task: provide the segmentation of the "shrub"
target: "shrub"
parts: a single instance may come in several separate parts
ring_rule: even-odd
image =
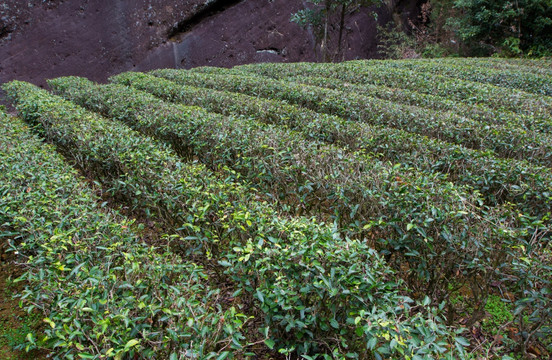
[[[484,104],[492,108],[501,109],[507,109],[520,114],[547,117],[552,110],[552,101],[548,98],[518,90],[506,89],[491,85],[462,80],[454,80],[438,74],[416,73],[403,68],[394,67],[392,62],[376,62],[368,63],[364,61],[351,61],[335,65],[332,76],[352,83],[383,85],[395,88],[408,89],[422,93],[436,95],[470,104]],[[271,68],[272,64],[254,64],[237,67],[238,69],[261,73],[265,67]],[[298,67],[317,69],[324,69],[328,65],[320,64],[307,64],[299,63],[290,65],[291,69]],[[381,64],[378,66],[366,66],[369,64]]]
[[[85,79],[61,78],[50,82],[51,86],[69,98],[105,114],[125,121],[140,130],[192,150],[194,155],[209,164],[217,163],[231,167],[256,183],[262,191],[268,191],[290,204],[304,204],[309,212],[335,213],[338,229],[356,236],[367,236],[393,263],[397,269],[408,262],[411,287],[431,291],[442,288],[450,280],[449,274],[456,271],[466,271],[466,281],[471,281],[473,275],[480,273],[480,269],[465,267],[473,257],[482,258],[490,251],[499,253],[492,244],[499,233],[481,221],[477,195],[471,196],[448,182],[442,182],[439,175],[419,173],[398,166],[393,167],[343,151],[338,148],[307,141],[286,129],[262,128],[254,122],[243,119],[236,121],[204,113],[202,116],[197,108],[191,109],[165,103],[148,94],[119,86],[98,86]],[[445,233],[434,225],[436,223],[448,226]],[[184,115],[190,111],[195,111],[195,116]],[[481,237],[491,240],[481,242]]]
[[[187,352],[207,357],[223,350],[223,345],[241,341],[240,329],[245,319],[233,308],[223,309],[217,299],[219,292],[208,285],[209,280],[201,267],[191,262],[183,261],[168,250],[151,248],[134,232],[139,230],[134,222],[102,206],[100,200],[79,176],[50,145],[43,144],[20,120],[0,114],[0,192],[2,199],[0,210],[1,235],[9,241],[13,250],[27,260],[24,264],[25,272],[18,281],[25,281],[26,286],[21,298],[27,312],[37,308],[42,314],[46,325],[44,329],[45,338],[38,339],[29,334],[26,339],[27,350],[39,344],[53,349],[57,359],[61,358],[150,357],[154,354],[167,359],[172,353],[180,357]],[[223,327],[220,322],[222,318],[228,326]]]
[[[181,84],[193,85],[251,94],[267,98],[276,98],[317,111],[339,116],[346,119],[365,122],[369,124],[401,129],[469,147],[474,149],[491,150],[504,157],[529,160],[534,163],[546,166],[550,165],[552,160],[552,139],[544,134],[528,131],[510,126],[500,126],[484,125],[475,121],[449,113],[441,113],[410,106],[403,106],[390,102],[354,94],[343,95],[338,91],[315,87],[238,75],[229,76],[195,73],[189,71],[171,70],[153,70],[152,75],[168,78]]]
[[[480,191],[489,206],[495,206],[507,202],[514,202],[525,214],[542,217],[549,213],[552,194],[552,180],[549,169],[536,166],[520,161],[496,158],[492,153],[473,150],[399,130],[375,127],[302,108],[280,101],[258,98],[238,93],[179,85],[164,79],[138,73],[123,73],[111,79],[114,81],[129,85],[149,92],[161,98],[190,105],[200,106],[207,110],[221,113],[225,115],[243,115],[267,123],[286,126],[300,131],[309,138],[337,144],[352,150],[359,150],[368,154],[374,154],[380,159],[400,163],[426,171],[440,171],[446,173],[451,181],[458,184],[466,184]]]
[[[4,88],[15,101],[19,111],[24,118],[41,126],[47,138],[56,142],[62,151],[102,183],[107,191],[134,193],[131,203],[158,213],[159,219],[172,229],[177,229],[182,237],[176,240],[204,257],[215,259],[225,270],[225,274],[236,283],[237,291],[232,295],[248,297],[264,315],[263,332],[267,346],[315,357],[324,354],[332,354],[339,359],[344,348],[355,356],[366,351],[367,346],[375,354],[406,354],[410,356],[462,352],[460,339],[456,348],[447,349],[442,341],[455,343],[441,323],[441,319],[410,306],[411,300],[398,294],[399,282],[393,281],[396,277],[380,257],[363,242],[341,238],[329,227],[304,218],[285,218],[276,213],[249,188],[235,183],[220,180],[202,166],[182,163],[164,146],[134,132],[120,124],[103,119],[29,84],[12,82]],[[436,335],[436,342],[429,344],[421,340],[422,333]],[[396,336],[400,341],[388,342],[389,336]],[[113,170],[109,172],[94,171],[101,168]]]
[[[552,132],[552,122],[549,117],[538,117],[526,114],[520,114],[504,109],[494,109],[479,103],[473,104],[468,104],[461,101],[448,99],[442,96],[436,96],[432,94],[420,93],[414,90],[396,88],[366,83],[353,83],[333,77],[333,70],[329,67],[323,67],[318,65],[286,67],[285,72],[278,63],[267,66],[262,69],[263,75],[282,80],[316,86],[324,87],[346,93],[355,93],[371,97],[380,98],[398,103],[440,111],[449,111],[484,123],[513,126],[525,129],[542,131],[548,133]],[[208,72],[213,71],[222,74],[226,73],[233,74],[251,74],[246,71],[206,68],[202,68],[194,71]],[[546,78],[539,78],[531,86],[536,88],[538,83],[547,83]],[[525,82],[527,72],[520,71],[520,81]],[[488,81],[498,82],[497,78],[490,76]],[[517,82],[508,80],[511,86],[518,86]],[[458,65],[464,67],[466,66],[464,58]],[[405,60],[405,68],[414,65]],[[442,66],[436,67],[432,71],[442,71]],[[431,63],[442,64],[446,60],[434,61]],[[501,78],[505,72],[502,68],[499,73]],[[453,62],[447,58],[446,64]],[[282,74],[286,74],[284,78],[280,78]],[[478,69],[482,67],[477,63]]]

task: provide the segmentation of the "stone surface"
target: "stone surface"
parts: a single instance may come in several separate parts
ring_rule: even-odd
[[[27,0],[5,0],[0,7],[0,83],[15,79],[29,81],[44,87],[47,78],[69,75],[85,76],[96,81],[105,81],[110,75],[129,70],[145,70],[164,67],[229,66],[246,63],[270,61],[316,61],[313,33],[289,21],[291,14],[306,5],[303,1],[293,0],[189,0],[185,1],[153,0]],[[366,8],[347,15],[344,46],[344,59],[376,57],[376,23],[371,13],[377,10],[379,23],[383,23],[392,18],[389,9],[385,7],[380,9]],[[418,4],[416,0],[395,0],[391,7],[412,18]],[[334,38],[338,29],[333,29]]]

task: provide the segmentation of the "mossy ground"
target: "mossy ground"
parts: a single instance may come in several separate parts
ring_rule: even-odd
[[[39,313],[28,314],[19,307],[19,299],[13,297],[25,286],[21,283],[17,283],[13,281],[21,274],[21,269],[14,265],[14,259],[12,254],[5,252],[5,246],[0,243],[0,359],[5,360],[37,360],[46,359],[47,352],[34,350],[27,352],[23,349],[18,348],[20,344],[24,343],[27,334],[32,333],[36,338],[37,330],[41,325],[41,317]]]

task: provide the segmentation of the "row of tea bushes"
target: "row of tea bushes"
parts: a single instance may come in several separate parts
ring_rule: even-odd
[[[424,60],[414,61],[405,60],[401,61],[365,61],[362,65],[386,68],[400,68],[423,74],[436,74],[445,76],[451,78],[494,85],[501,87],[517,90],[522,90],[533,94],[551,96],[552,94],[552,76],[524,71],[517,68],[509,68],[493,69],[482,67],[479,65],[470,65],[464,61],[456,62],[449,61],[445,63],[439,63],[434,61]]]
[[[351,228],[350,234],[367,236],[392,260],[396,270],[409,263],[410,286],[417,289],[444,288],[451,279],[447,274],[464,270],[466,282],[476,281],[485,265],[473,265],[472,258],[494,258],[502,255],[495,245],[509,236],[500,226],[500,217],[489,214],[484,216],[493,218],[491,226],[481,218],[478,194],[473,195],[449,182],[442,182],[440,175],[419,173],[402,167],[391,167],[375,160],[344,151],[337,147],[306,140],[297,133],[273,126],[263,126],[252,120],[227,118],[188,107],[164,102],[147,93],[117,85],[97,85],[83,78],[59,78],[49,82],[55,91],[76,102],[110,117],[121,120],[138,130],[189,150],[202,161],[211,166],[221,164],[232,168],[257,184],[262,191],[272,193],[292,205],[304,204],[310,213],[320,211],[328,215],[336,212],[339,229]]]
[[[100,200],[79,176],[50,145],[46,145],[20,120],[0,113],[0,237],[5,241],[10,241],[12,249],[25,258],[23,279],[27,285],[21,297],[27,311],[39,311],[45,319],[44,338],[27,335],[27,348],[39,346],[51,349],[56,359],[134,358],[138,356],[164,358],[183,358],[184,354],[204,357],[213,356],[234,338],[240,339],[240,319],[234,309],[221,310],[217,303],[218,291],[208,285],[209,280],[200,266],[182,260],[169,251],[149,247],[135,232],[138,228],[134,222],[103,207]],[[28,116],[37,117],[36,106]],[[220,322],[222,318],[229,326],[223,328]]]
[[[518,234],[512,238],[508,236],[494,245],[484,240],[487,246],[493,246],[494,260],[486,259],[487,270],[492,269],[496,270],[485,272],[487,276],[493,274],[504,281],[504,286],[515,294],[516,313],[520,318],[532,320],[520,322],[520,328],[530,329],[542,339],[547,337],[550,321],[550,295],[545,290],[550,282],[551,273],[546,263],[546,252],[542,251],[546,246],[550,233],[550,228],[546,225],[550,217],[548,204],[550,200],[550,186],[549,177],[545,168],[535,168],[528,164],[524,168],[523,163],[519,163],[522,167],[519,171],[523,173],[526,169],[530,175],[535,171],[539,173],[538,180],[543,191],[540,195],[538,189],[533,194],[540,199],[541,206],[537,220],[523,213],[518,213],[518,209],[512,209],[514,221],[513,226],[519,230]],[[480,277],[477,286],[472,287],[473,300],[478,303],[480,309],[489,290],[485,284],[491,281],[490,277]],[[502,171],[508,169],[507,160],[501,163],[501,169],[488,168],[490,175],[495,171]],[[282,108],[282,117],[288,125],[290,120],[287,115],[288,108]],[[256,109],[266,108],[248,102],[244,107],[251,106]],[[436,258],[446,263],[448,257],[437,255]],[[524,195],[522,190],[518,201],[523,201]],[[170,86],[163,89],[167,93],[171,93]],[[120,79],[128,79],[129,75],[121,75]],[[530,207],[524,204],[523,208],[531,212]],[[521,257],[525,259],[522,263],[515,260]],[[195,93],[201,98],[206,95]],[[203,100],[194,100],[190,102],[195,103]],[[513,301],[510,297],[503,301]],[[495,227],[498,223],[491,220]],[[486,220],[493,219],[492,214]],[[527,180],[530,184],[531,175]],[[528,285],[533,284],[535,289]],[[159,93],[164,92],[159,88]],[[531,249],[528,253],[525,249]]]
[[[418,73],[402,68],[382,65],[377,67],[367,66],[361,61],[352,61],[339,64],[332,64],[332,77],[353,83],[382,85],[394,88],[401,88],[441,96],[445,98],[470,104],[483,104],[496,109],[505,109],[522,114],[546,118],[552,113],[552,98],[545,96],[528,93],[518,90],[503,88],[492,85],[449,78],[438,74]],[[319,69],[328,69],[328,64],[321,64],[298,63],[294,64],[287,64],[290,71],[306,68]],[[274,64],[254,64],[237,67],[241,69],[261,74],[265,68],[269,68]]]
[[[181,237],[173,240],[185,250],[217,261],[237,289],[233,296],[251,300],[259,314],[266,345],[286,352],[316,356],[324,354],[339,358],[360,356],[368,351],[385,357],[408,356],[445,356],[451,359],[461,355],[463,339],[453,341],[438,317],[418,307],[414,308],[411,300],[398,294],[401,283],[380,257],[363,242],[341,238],[332,228],[304,218],[285,218],[276,213],[249,188],[231,181],[220,180],[201,165],[181,163],[175,154],[161,144],[139,135],[118,122],[109,121],[26,83],[12,82],[4,88],[15,101],[18,111],[27,121],[40,125],[45,136],[81,168],[102,183],[105,189],[127,199],[127,203],[149,210],[169,227],[180,232]],[[240,347],[237,340],[226,346]]]
[[[445,66],[450,65],[475,67],[494,70],[500,70],[518,72],[523,72],[540,76],[548,77],[552,77],[552,61],[543,59],[535,60],[530,59],[500,58],[441,58],[431,60],[437,64],[441,64]]]
[[[345,206],[347,210],[340,221],[343,229],[351,220],[346,216],[352,211],[345,197],[362,198],[361,185],[349,187],[348,182],[366,182],[358,170],[363,164],[353,161],[357,158],[340,149],[317,142],[309,142],[299,133],[275,126],[265,126],[251,119],[227,118],[196,107],[180,106],[165,102],[147,93],[118,85],[97,85],[83,78],[60,78],[49,81],[54,91],[79,104],[113,119],[121,120],[140,131],[168,142],[185,159],[197,158],[214,170],[224,166],[230,167],[270,195],[310,214],[323,212],[328,217],[336,206]],[[367,221],[365,212],[361,209],[353,219],[363,219],[363,225]]]
[[[344,95],[338,91],[294,83],[290,83],[251,76],[204,74],[183,70],[164,69],[151,72],[154,76],[163,77],[181,84],[238,92],[255,96],[285,100],[293,104],[303,106],[315,111],[336,115],[349,120],[356,120],[373,125],[386,126],[436,138],[475,149],[486,149],[494,151],[502,157],[528,160],[540,165],[552,166],[552,135],[532,132],[509,126],[491,126],[449,113],[440,113],[431,110],[402,105],[382,100],[354,94]]]
[[[459,101],[455,101],[442,97],[410,90],[393,88],[380,85],[366,84],[354,84],[332,77],[333,70],[319,70],[311,72],[307,69],[298,69],[296,74],[290,69],[284,71],[277,63],[272,67],[263,69],[263,75],[280,80],[327,88],[339,91],[347,95],[352,93],[386,100],[401,104],[432,109],[438,111],[449,111],[474,120],[490,124],[516,126],[523,129],[540,131],[548,133],[552,132],[552,120],[548,118],[537,118],[528,115],[515,113],[511,111],[493,109],[480,104],[467,104]],[[209,73],[250,75],[249,72],[235,68],[231,70],[206,67],[194,71]]]
[[[490,153],[477,151],[420,136],[399,130],[373,127],[363,123],[349,121],[333,116],[294,106],[281,101],[259,98],[237,93],[181,85],[146,74],[129,72],[115,76],[110,80],[146,91],[166,100],[202,107],[209,111],[221,113],[225,115],[241,115],[254,118],[265,123],[283,125],[302,131],[308,138],[338,144],[353,150],[359,150],[371,154],[377,154],[378,158],[394,162],[398,162],[426,171],[441,171],[448,174],[450,180],[456,183],[469,185],[482,193],[488,205],[494,206],[507,202],[514,202],[525,214],[543,217],[550,211],[552,199],[552,176],[549,169],[532,165],[522,161],[497,158]]]

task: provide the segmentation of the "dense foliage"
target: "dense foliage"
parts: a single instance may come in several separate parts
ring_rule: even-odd
[[[44,316],[45,328],[43,337],[27,336],[27,347],[45,346],[56,350],[56,358],[96,358],[101,355],[123,359],[136,354],[164,356],[188,352],[204,356],[222,346],[218,343],[232,342],[232,336],[238,336],[242,320],[234,308],[222,310],[217,300],[220,291],[210,288],[209,280],[200,266],[183,260],[167,249],[156,249],[146,245],[136,232],[141,232],[134,222],[106,208],[90,188],[51,146],[43,144],[21,120],[0,113],[0,192],[1,196],[0,219],[2,241],[9,241],[13,250],[25,256],[25,273],[22,278],[28,285],[20,297],[28,310],[39,310]],[[231,325],[223,328],[220,323],[221,318]]]
[[[18,253],[25,268],[23,302],[27,310],[44,314],[45,334],[28,337],[26,345],[51,348],[55,358],[213,358],[276,357],[389,359],[476,358],[482,354],[552,354],[552,271],[550,250],[552,186],[552,104],[549,63],[545,61],[480,59],[449,59],[437,61],[358,61],[341,64],[257,64],[228,69],[163,70],[116,75],[105,86],[72,76],[49,81],[53,93],[19,81],[3,85],[23,121],[0,113],[0,218],[1,234]]]
[[[505,54],[515,56],[525,54],[535,56],[552,56],[552,3],[548,0],[454,0],[454,6],[458,11],[456,15],[448,19],[448,24],[465,44],[469,52],[474,55],[485,56],[500,51]]]
[[[398,19],[378,28],[379,52],[384,58],[397,59],[424,57],[471,56],[489,56],[538,58],[552,56],[552,3],[548,0],[427,0],[420,5],[418,15],[405,21]]]
[[[340,359],[345,353],[360,354],[368,347],[376,354],[438,354],[444,352],[448,334],[444,326],[433,321],[433,313],[420,312],[423,306],[411,315],[412,300],[397,293],[401,283],[378,255],[363,242],[341,238],[332,228],[304,218],[288,219],[277,214],[253,191],[237,183],[220,180],[200,165],[181,163],[173,153],[160,144],[138,135],[124,125],[103,119],[26,83],[13,82],[4,87],[15,100],[18,110],[27,121],[39,125],[47,138],[55,142],[60,150],[75,161],[77,166],[101,183],[104,189],[129,205],[145,210],[149,216],[155,214],[160,222],[177,233],[177,237],[169,237],[172,247],[187,255],[200,255],[207,260],[211,259],[221,267],[218,276],[225,275],[234,285],[233,297],[243,297],[244,304],[250,304],[249,312],[258,314],[265,343],[270,347],[277,346],[281,351],[314,354],[325,351]],[[242,353],[247,346],[239,332],[234,332],[234,326],[241,326],[247,317],[240,322],[224,322],[223,330],[233,333],[231,340],[223,348],[234,349],[233,353]],[[186,358],[186,349],[194,343],[185,341],[177,344],[185,348],[177,353],[180,358]],[[437,340],[432,344],[424,340],[428,335]]]
[[[396,129],[372,127],[367,124],[342,119],[338,117],[291,105],[283,101],[253,97],[243,94],[181,85],[145,74],[135,73],[124,73],[112,78],[112,80],[151,92],[158,97],[197,106],[227,115],[239,115],[255,117],[257,121],[273,124],[285,125],[301,132],[310,139],[339,144],[351,150],[357,150],[366,154],[377,154],[379,158],[423,170],[445,172],[454,183],[468,185],[480,191],[487,204],[494,206],[507,202],[514,202],[528,213],[543,216],[551,207],[550,188],[552,177],[548,168],[535,166],[522,161],[498,158],[490,152],[473,150]],[[333,84],[328,78],[314,78],[317,85],[325,85],[324,79]],[[80,97],[81,102],[91,99],[87,92]],[[313,78],[304,77],[299,79],[304,83],[309,82]],[[262,83],[270,84],[271,80],[263,78]],[[358,87],[351,91],[363,91]]]
[[[229,77],[227,69],[203,68],[200,73],[165,70],[153,71],[152,74],[164,77],[180,83],[236,91],[258,96],[276,98],[317,111],[353,120],[358,120],[372,125],[403,129],[422,135],[426,135],[475,149],[491,150],[503,157],[531,160],[538,164],[547,165],[552,162],[552,135],[524,129],[519,124],[504,123],[481,126],[479,122],[452,112],[440,112],[432,109],[408,106],[350,92],[345,98],[340,91],[301,84],[278,81],[266,82],[252,76],[234,74]],[[446,94],[457,99],[469,96],[468,102],[487,102],[495,108],[506,107],[515,109],[522,115],[536,114],[546,122],[550,121],[546,117],[552,107],[550,100],[542,99],[535,95],[525,93],[513,94],[503,89],[470,82],[461,83],[457,80],[437,79],[430,80],[425,74],[414,75],[403,69],[387,69],[387,63],[382,63],[382,70],[378,67],[366,67],[356,63],[346,63],[334,65],[320,65],[334,67],[333,73],[348,82],[359,83],[372,82],[378,84],[390,83],[393,87],[415,88],[421,92]],[[273,65],[277,68],[281,66],[291,69],[312,64],[294,64],[290,65]],[[254,69],[260,74],[264,74],[264,68],[269,66],[258,65]],[[516,108],[515,104],[523,103],[527,109]],[[441,88],[437,90],[431,87],[436,83]]]
[[[338,148],[304,140],[301,136],[283,129],[263,128],[250,120],[242,119],[238,122],[197,112],[192,118],[183,117],[186,108],[173,105],[169,106],[151,96],[128,88],[113,86],[97,86],[84,79],[61,78],[50,82],[55,90],[63,93],[73,100],[100,111],[112,117],[128,121],[149,133],[152,129],[162,138],[172,137],[172,143],[187,147],[206,164],[222,164],[233,168],[251,181],[255,181],[259,189],[298,209],[305,208],[309,214],[340,214],[333,219],[340,232],[353,236],[371,236],[378,243],[377,247],[389,257],[393,255],[395,267],[399,269],[404,262],[410,263],[412,287],[417,278],[425,284],[416,286],[423,290],[438,291],[447,285],[449,278],[441,276],[457,270],[472,274],[465,277],[472,280],[481,275],[481,269],[466,267],[474,258],[491,257],[490,253],[501,254],[497,249],[473,241],[474,236],[486,236],[489,244],[503,236],[487,226],[473,206],[479,199],[447,182],[435,188],[427,185],[439,181],[439,176],[424,175],[398,167],[390,167],[372,159],[368,162],[362,157],[342,151]],[[448,224],[451,237],[438,233],[433,222]],[[415,188],[405,195],[403,190],[405,182]],[[189,127],[190,119],[203,121]],[[404,206],[411,203],[419,203],[424,205],[413,207]],[[149,110],[154,103],[159,113]],[[416,227],[416,231],[408,231],[409,224]],[[166,129],[167,121],[173,124],[171,129]],[[423,239],[431,242],[433,246],[427,246]]]

